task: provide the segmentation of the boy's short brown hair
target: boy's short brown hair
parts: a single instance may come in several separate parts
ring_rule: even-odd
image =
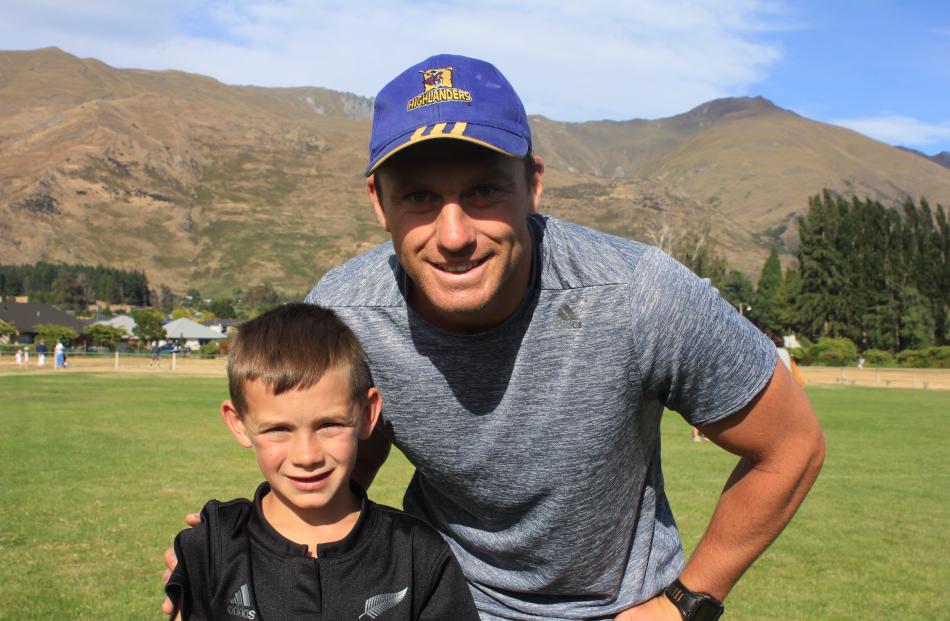
[[[333,311],[316,305],[301,303],[290,303],[273,309],[241,325],[230,349],[227,366],[230,397],[238,414],[243,417],[247,410],[245,387],[248,382],[259,380],[275,395],[296,389],[306,389],[317,383],[327,371],[337,372],[348,379],[353,405],[362,405],[372,384],[363,349],[355,335]]]

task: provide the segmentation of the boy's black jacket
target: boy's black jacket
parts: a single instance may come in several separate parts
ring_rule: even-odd
[[[200,526],[180,531],[173,544],[179,561],[165,588],[169,597],[180,609],[183,620],[236,620],[271,621],[289,619],[346,621],[473,620],[479,619],[466,581],[448,546],[433,528],[406,513],[368,501],[363,490],[353,487],[362,500],[361,514],[351,533],[341,541],[317,546],[317,559],[306,556],[307,547],[284,538],[266,522],[261,512],[261,499],[270,490],[266,481],[258,488],[253,502],[243,499],[222,503],[212,499],[202,510]]]

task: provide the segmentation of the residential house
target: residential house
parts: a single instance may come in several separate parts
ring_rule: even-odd
[[[201,346],[213,340],[222,340],[227,338],[227,335],[191,320],[187,318],[180,318],[169,322],[164,325],[167,339],[178,343],[193,350],[197,350]]]
[[[36,326],[43,324],[53,324],[67,327],[73,329],[79,334],[83,334],[86,322],[77,319],[73,316],[51,305],[43,303],[24,303],[2,302],[0,306],[0,320],[14,325],[20,334],[17,338],[18,343],[29,344],[34,342],[37,334]]]

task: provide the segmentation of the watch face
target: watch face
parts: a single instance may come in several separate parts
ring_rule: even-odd
[[[723,605],[712,599],[707,599],[703,598],[697,602],[692,614],[688,617],[690,621],[716,621],[721,615],[723,611]]]
[[[688,590],[678,580],[665,589],[665,595],[679,610],[685,621],[716,621],[722,615],[724,608],[721,602],[706,593],[695,593]]]

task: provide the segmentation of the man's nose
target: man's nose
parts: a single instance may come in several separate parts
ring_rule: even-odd
[[[463,208],[458,198],[450,198],[443,204],[436,223],[437,229],[436,238],[440,248],[447,252],[456,253],[461,252],[471,245],[475,244],[476,236],[472,220]]]

